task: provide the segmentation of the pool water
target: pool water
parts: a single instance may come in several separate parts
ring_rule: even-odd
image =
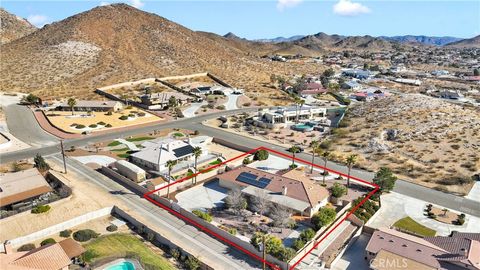
[[[108,267],[104,270],[135,270],[135,269],[134,265],[130,262],[126,261],[123,261]]]
[[[297,124],[293,126],[293,129],[302,131],[304,130],[309,131],[313,130],[313,127],[311,125],[305,124]]]

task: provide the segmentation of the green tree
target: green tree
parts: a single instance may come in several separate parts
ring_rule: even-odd
[[[50,169],[50,167],[49,165],[41,155],[37,153],[35,157],[34,158],[34,163],[36,168],[42,172],[44,172]]]
[[[295,159],[296,153],[299,153],[300,152],[300,148],[297,146],[296,145],[292,146],[289,150],[292,154],[292,168],[295,167]]]
[[[277,255],[277,258],[284,262],[287,262],[294,258],[295,254],[296,256],[296,252],[294,249],[286,247],[282,247],[284,248],[280,249]]]
[[[195,175],[194,182],[196,185],[197,179],[197,173],[198,175],[197,165],[198,157],[200,157],[202,153],[202,151],[201,147],[198,146],[193,148],[194,159]]]
[[[352,167],[356,164],[357,160],[357,156],[356,154],[352,154],[347,157],[346,162],[348,168],[347,181],[347,189],[346,193],[348,194],[348,190],[350,186],[350,176]]]
[[[381,193],[382,192],[387,192],[391,191],[394,187],[397,177],[393,175],[393,173],[390,169],[385,167],[381,167],[374,176],[373,181],[375,184],[379,185]]]
[[[256,151],[254,155],[254,160],[259,160],[259,161],[263,160],[267,160],[269,156],[269,152],[266,150],[262,149],[257,151]]]
[[[252,237],[250,241],[251,244],[258,248],[265,242],[266,251],[267,253],[272,255],[276,255],[280,252],[283,247],[283,244],[281,240],[277,237],[267,234],[265,234],[261,232],[256,232]]]
[[[343,197],[341,196],[345,195],[347,189],[346,188],[346,187],[341,184],[337,183],[333,183],[335,184],[331,187],[331,193],[333,197],[338,198]]]
[[[236,213],[239,214],[242,210],[246,209],[248,205],[247,201],[240,190],[238,189],[234,189],[230,191],[229,191],[227,196],[225,199],[226,206],[231,209]]]
[[[302,232],[299,237],[301,239],[305,242],[311,241],[310,240],[314,237],[316,233],[313,229],[309,228],[303,231]]]
[[[187,260],[185,262],[186,267],[187,265],[187,269],[192,270],[196,270],[200,268],[200,262],[197,258],[192,256],[188,256]]]
[[[23,96],[21,100],[23,102],[29,104],[36,104],[40,102],[40,101],[39,97],[36,96],[32,94],[28,94],[27,96]]]
[[[173,168],[177,163],[177,161],[175,160],[168,160],[166,163],[168,170],[168,178],[167,195],[167,200],[169,197],[170,183],[172,176],[171,177],[171,172]]]
[[[325,180],[327,173],[327,169],[326,171],[328,159],[330,156],[331,155],[329,151],[325,151],[322,153],[322,157],[324,161],[324,165],[323,180],[323,185],[325,185]]]
[[[332,77],[335,73],[335,71],[331,68],[328,69],[323,72],[323,76],[328,77],[326,78]]]
[[[172,108],[174,108],[178,106],[178,102],[176,98],[174,97],[176,96],[171,96],[168,101],[168,106]]]
[[[320,148],[320,143],[316,140],[312,140],[310,144],[310,145],[312,152],[312,159],[311,163],[310,173],[313,173],[314,164],[315,160],[315,155],[318,151]]]
[[[71,110],[72,111],[72,115],[74,115],[74,107],[76,106],[77,102],[75,98],[72,97],[68,99],[67,103]]]
[[[327,225],[334,221],[336,216],[336,212],[333,208],[323,207],[317,213],[313,215],[311,221],[317,231],[322,227]]]

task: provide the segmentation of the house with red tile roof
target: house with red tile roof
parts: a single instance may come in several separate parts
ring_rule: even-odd
[[[36,269],[47,270],[67,270],[72,263],[72,259],[79,256],[85,252],[85,249],[73,239],[69,238],[56,243],[45,245],[30,251],[14,252],[7,241],[5,244],[5,253],[0,253],[0,269],[17,270],[32,270]]]
[[[229,189],[240,189],[246,196],[261,196],[266,198],[272,203],[286,207],[296,214],[310,217],[317,212],[320,207],[325,206],[328,202],[330,194],[327,189],[319,185],[313,183],[313,181],[304,177],[298,177],[301,173],[294,170],[290,171],[283,175],[269,173],[264,171],[245,166],[241,166],[232,170],[217,175],[220,186]]]
[[[387,228],[381,228],[373,233],[371,238],[365,249],[366,254],[365,258],[370,261],[370,268],[376,270],[399,269],[409,269],[430,270],[447,269],[451,270],[462,269],[480,269],[480,233],[454,233],[450,236],[446,237],[441,236],[422,238]]]

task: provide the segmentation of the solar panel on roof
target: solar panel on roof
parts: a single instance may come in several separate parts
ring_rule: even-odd
[[[258,180],[257,179],[258,176],[254,174],[246,172],[243,172],[239,174],[239,176],[235,179],[238,181],[251,185],[261,188],[265,188],[270,182],[271,180],[267,178],[264,177]]]

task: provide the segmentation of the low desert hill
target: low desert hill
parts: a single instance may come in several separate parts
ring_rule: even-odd
[[[469,39],[465,39],[455,42],[450,43],[447,45],[446,45],[447,47],[466,48],[480,48],[480,35],[474,37]]]
[[[0,68],[0,87],[8,91],[34,92],[43,96],[81,96],[92,93],[95,88],[119,82],[144,78],[187,74],[207,71],[217,75],[233,85],[247,89],[256,89],[260,82],[268,82],[271,74],[285,67],[251,54],[248,49],[234,46],[223,37],[215,39],[203,33],[193,31],[159,16],[139,10],[125,4],[113,4],[95,8],[46,26],[30,35],[2,46],[2,64]]]
[[[5,44],[7,43],[25,36],[37,30],[37,28],[24,19],[14,15],[8,12],[2,8],[0,8],[0,44]]]

